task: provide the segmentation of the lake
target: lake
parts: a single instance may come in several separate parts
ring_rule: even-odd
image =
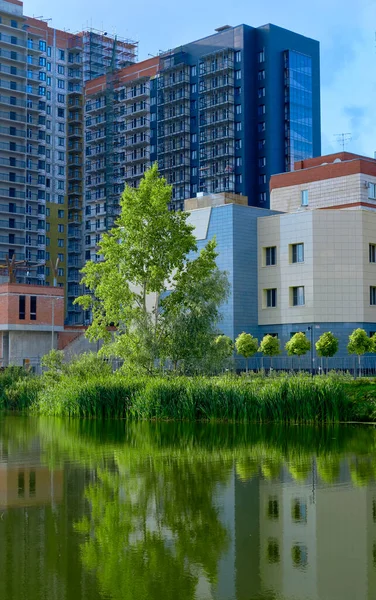
[[[301,427],[249,426],[208,424],[99,422],[6,416],[0,418],[0,600],[363,600],[376,598],[376,430],[369,426]]]

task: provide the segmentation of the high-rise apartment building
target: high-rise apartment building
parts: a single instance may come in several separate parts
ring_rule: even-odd
[[[320,154],[320,116],[319,43],[270,24],[257,29],[242,25],[238,27],[222,27],[213,35],[120,70],[111,77],[102,77],[86,83],[85,124],[85,260],[96,259],[96,247],[102,232],[112,226],[119,207],[118,201],[125,184],[137,186],[144,172],[154,161],[158,161],[159,169],[173,187],[172,209],[183,209],[184,200],[200,193],[231,192],[248,196],[251,205],[267,208],[269,204],[268,182],[272,174],[291,170],[295,161]]]
[[[266,208],[270,205],[268,184],[270,175],[292,170],[294,162],[320,154],[320,110],[319,43],[273,25],[254,28],[246,25],[220,27],[214,34],[136,64],[137,44],[93,30],[72,34],[49,27],[45,21],[24,16],[21,0],[0,0],[0,262],[12,257],[28,264],[17,272],[17,282],[50,285],[55,281],[66,289],[68,323],[82,322],[82,312],[72,303],[79,293],[80,269],[87,259],[97,259],[97,244],[103,232],[112,227],[119,211],[119,198],[125,184],[137,186],[145,171],[154,161],[173,188],[172,209],[183,209],[184,200],[197,194],[228,192],[247,196],[251,205]],[[50,265],[58,260],[57,270]]]
[[[17,282],[52,286],[55,277],[58,285],[66,288],[68,318],[73,323],[79,310],[71,304],[78,293],[79,269],[83,262],[82,233],[82,197],[84,134],[83,107],[84,82],[112,70],[120,69],[136,60],[137,44],[128,40],[116,39],[97,31],[85,31],[75,35],[49,27],[46,21],[27,17],[23,13],[23,3],[18,0],[0,0],[0,263],[14,256],[20,267],[17,271]],[[50,259],[55,265],[58,258],[59,262],[56,271],[50,267]]]

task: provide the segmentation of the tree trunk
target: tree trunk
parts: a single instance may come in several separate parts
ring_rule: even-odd
[[[359,374],[360,379],[362,375],[361,368],[361,355],[358,355],[358,360]]]
[[[271,373],[273,369],[272,368],[272,362],[273,358],[274,357],[270,356],[270,373]]]
[[[248,357],[245,358],[246,368],[246,374],[248,374],[248,359],[249,361]]]

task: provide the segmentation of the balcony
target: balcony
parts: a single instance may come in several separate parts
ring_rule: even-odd
[[[77,195],[81,196],[82,194],[82,187],[78,185],[69,185],[68,188],[68,196],[73,195]]]
[[[126,131],[136,131],[148,128],[149,124],[148,120],[144,117],[140,118],[139,118],[128,121],[126,129],[128,130]]]
[[[9,120],[7,121],[26,123],[26,116],[12,111],[0,111],[0,119]]]
[[[186,84],[190,83],[190,77],[188,71],[183,72],[173,72],[166,75],[161,74],[158,78],[158,88],[161,89],[171,88],[186,83]]]
[[[168,110],[164,110],[160,111],[158,120],[159,122],[175,120],[190,116],[190,109],[187,105],[182,107],[173,107]]]
[[[21,191],[13,190],[12,191],[8,188],[9,189],[0,188],[0,196],[8,198],[23,199],[25,199],[26,196],[25,192]]]
[[[13,176],[12,174],[6,173],[0,173],[0,181],[2,181],[13,184],[11,183],[25,184],[26,178],[23,176]]]
[[[19,237],[10,235],[8,236],[0,236],[0,242],[1,244],[12,245],[17,245],[24,246],[25,244],[25,238],[23,237]]]
[[[100,111],[105,109],[106,107],[106,102],[104,101],[95,101],[97,102],[87,103],[85,107],[85,112],[88,113],[93,113],[99,110]]]
[[[17,252],[12,255],[15,256],[15,261],[24,261],[25,259],[25,255],[26,254]],[[9,257],[9,253],[5,251],[0,251],[0,260],[3,261],[4,261],[12,257]]]
[[[82,249],[81,244],[73,242],[69,242],[68,245],[68,252],[73,253],[81,253]]]
[[[159,161],[158,166],[160,171],[178,169],[183,166],[187,166],[186,167],[190,165],[190,160],[188,157],[184,157],[178,160],[163,160]]]
[[[1,134],[14,138],[16,137],[21,138],[26,138],[26,131],[24,130],[17,129],[14,127],[6,127],[0,126],[0,134]]]
[[[214,55],[211,59],[210,57],[200,64],[199,72],[199,76],[202,77],[209,76],[221,72],[232,70],[234,69],[234,61],[232,55],[225,58],[217,59]]]
[[[81,211],[82,209],[82,203],[80,200],[74,199],[69,199],[68,202],[68,208],[71,210],[76,210]]]
[[[168,91],[164,91],[159,93],[158,100],[158,105],[162,105],[166,106],[181,102],[185,100],[190,100],[190,92],[187,84],[179,90],[175,90],[172,94]]]
[[[13,65],[15,62],[19,62],[24,66],[27,58],[25,54],[18,52],[16,54],[16,58],[13,50],[13,52],[5,49],[6,48],[0,48],[0,56],[1,60],[6,59],[10,60]],[[30,64],[28,61],[28,65]]]
[[[25,222],[17,221],[16,222],[13,218],[8,220],[0,220],[0,228],[10,229],[14,229],[25,230]]]
[[[83,132],[81,127],[69,127],[68,130],[68,137],[69,139],[80,138],[82,137]]]
[[[21,39],[17,36],[13,35],[12,36],[2,33],[0,39],[0,43],[1,45],[5,44],[9,44],[13,46],[25,48],[28,47],[26,41]]]
[[[72,225],[74,226],[68,226],[68,237],[69,239],[73,239],[80,240],[82,236],[82,234],[81,227]]]
[[[67,277],[68,284],[79,284],[82,278],[82,276],[78,270],[69,270],[68,275],[68,279]]]

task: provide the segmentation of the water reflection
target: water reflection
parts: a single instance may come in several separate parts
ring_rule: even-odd
[[[107,423],[13,418],[0,419],[0,597],[9,600],[75,599],[190,600],[358,600],[376,598],[376,434],[373,429],[353,427],[310,428],[238,427],[222,425],[143,424]]]

